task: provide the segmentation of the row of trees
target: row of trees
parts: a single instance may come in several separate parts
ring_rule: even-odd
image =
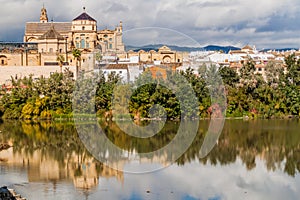
[[[75,82],[68,69],[61,73],[56,73],[46,79],[42,77],[35,81],[31,76],[20,79],[12,79],[12,89],[3,88],[1,92],[0,107],[0,113],[2,117],[16,119],[51,118],[64,115],[71,118],[72,112],[72,100],[78,103],[82,113],[89,113],[95,109],[98,115],[106,117],[111,116],[113,107],[112,100],[121,102],[124,96],[130,99],[128,108],[132,118],[144,118],[151,117],[153,111],[170,119],[180,118],[181,114],[185,117],[210,117],[214,115],[219,115],[225,112],[225,108],[221,102],[227,100],[226,116],[231,117],[243,117],[243,116],[268,118],[275,117],[300,116],[300,60],[292,55],[286,58],[286,73],[284,73],[283,67],[270,62],[265,69],[266,76],[265,80],[261,75],[255,73],[255,64],[251,59],[243,65],[239,74],[229,67],[203,66],[199,67],[199,76],[194,75],[193,70],[189,69],[183,72],[168,72],[166,79],[159,78],[153,79],[151,73],[146,72],[137,79],[135,84],[120,84],[120,77],[116,74],[110,74],[107,79],[102,72],[93,77],[86,78]],[[84,91],[96,89],[92,102],[94,107],[88,107],[83,101]],[[193,95],[199,103],[195,111]],[[165,109],[151,109],[155,105],[160,105]],[[188,85],[181,81],[179,77],[185,77]],[[83,89],[81,94],[76,90],[79,86]],[[115,107],[116,111],[124,109]],[[185,113],[180,113],[184,107]],[[174,88],[172,83],[179,86]],[[194,91],[190,92],[189,87]],[[182,98],[187,96],[191,98]]]
[[[260,74],[256,74],[254,62],[250,60],[241,68],[239,75],[232,71],[232,69],[226,68],[221,68],[220,73],[226,86],[228,102],[227,111],[227,116],[235,116],[233,117],[248,115],[246,116],[269,118],[273,117],[296,116],[300,117],[300,60],[296,59],[295,55],[291,55],[286,58],[286,73],[282,66],[271,62],[266,65],[265,72],[265,80]]]

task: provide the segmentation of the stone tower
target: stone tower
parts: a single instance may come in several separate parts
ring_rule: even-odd
[[[43,23],[47,23],[48,21],[47,11],[43,5],[43,8],[41,9],[40,22]]]

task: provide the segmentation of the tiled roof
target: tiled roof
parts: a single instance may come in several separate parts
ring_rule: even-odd
[[[54,28],[54,26],[51,26],[50,30],[49,30],[39,38],[42,39],[55,39],[62,40],[65,38],[57,32]]]
[[[246,45],[246,46],[241,49],[244,50],[249,50],[253,51],[253,48],[248,45]]]
[[[55,30],[61,34],[63,33],[67,33],[71,31],[72,23],[68,22],[59,22],[47,23],[33,22],[30,22],[26,23],[25,33],[26,35],[35,34],[43,34],[48,31],[51,27],[51,25],[53,25]]]
[[[232,50],[228,53],[233,54],[245,54],[247,53],[241,50]]]
[[[126,64],[109,64],[109,65],[104,68],[106,69],[128,69],[128,65]]]
[[[85,12],[83,13],[74,19],[73,21],[82,20],[96,21],[95,22],[97,21],[94,19],[86,13]]]

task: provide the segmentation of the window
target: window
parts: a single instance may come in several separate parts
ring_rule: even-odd
[[[59,49],[59,52],[62,53],[62,49]]]
[[[79,48],[85,48],[85,40],[83,39],[81,39],[81,47]]]
[[[81,34],[80,36],[84,37],[85,35],[86,34]]]
[[[76,36],[76,40],[79,40],[81,38],[77,37]]]
[[[109,49],[112,49],[112,44],[109,44]]]
[[[119,71],[119,74],[122,74],[122,71]]]
[[[112,41],[112,38],[109,38],[109,41]]]
[[[105,34],[103,37],[106,38],[109,36]]]
[[[79,44],[80,43],[76,42],[76,48],[79,48]]]
[[[85,30],[85,26],[82,26],[82,30]]]
[[[52,53],[53,52],[53,48],[49,48],[49,52]]]
[[[86,42],[86,48],[90,48],[89,43],[90,42]]]
[[[1,60],[1,65],[4,65],[4,60]]]

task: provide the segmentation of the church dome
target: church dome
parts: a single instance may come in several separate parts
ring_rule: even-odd
[[[92,21],[96,22],[96,20],[90,16],[85,12],[85,8],[84,7],[84,12],[80,15],[74,19],[72,20],[75,21],[79,21],[83,20]]]

